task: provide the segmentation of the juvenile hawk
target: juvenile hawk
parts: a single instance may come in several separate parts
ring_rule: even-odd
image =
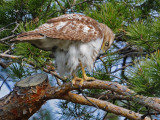
[[[106,26],[105,24],[99,23],[95,20],[89,17],[83,15],[77,14],[67,14],[48,20],[47,22],[36,29],[32,31],[26,32],[19,35],[17,37],[14,41],[24,42],[28,42],[34,45],[40,49],[42,49],[48,51],[52,51],[55,57],[56,62],[57,66],[57,69],[60,75],[64,75],[66,73],[71,73],[73,76],[72,82],[74,85],[76,80],[80,80],[80,85],[82,85],[84,80],[92,80],[95,78],[91,77],[87,77],[84,68],[89,68],[87,69],[91,70],[100,50],[101,49],[105,51],[106,50],[110,47],[114,39],[114,35],[111,29]],[[82,72],[83,78],[80,78],[76,77],[76,72],[79,67],[83,68],[82,69]]]

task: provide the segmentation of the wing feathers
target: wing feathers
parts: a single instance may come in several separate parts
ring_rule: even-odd
[[[73,40],[77,41],[88,42],[95,39],[99,38],[103,38],[103,33],[98,22],[91,18],[83,15],[75,14],[66,14],[59,17],[53,18],[49,20],[48,21],[48,22],[42,25],[38,28],[33,31],[27,32],[20,35],[15,39],[18,40],[22,40],[20,41],[27,40],[35,40],[44,38],[44,36],[48,37],[49,38],[53,38],[63,40]]]
[[[25,32],[17,36],[17,38],[10,40],[13,41],[29,41],[33,40],[44,39],[45,35],[41,34],[42,33],[29,32]]]

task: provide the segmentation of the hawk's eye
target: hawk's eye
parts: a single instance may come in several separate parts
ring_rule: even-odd
[[[109,42],[107,42],[106,41],[105,46],[109,46]]]

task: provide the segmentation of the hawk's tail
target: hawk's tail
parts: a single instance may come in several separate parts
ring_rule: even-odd
[[[25,32],[21,34],[19,34],[16,38],[9,40],[12,42],[17,42],[15,41],[19,42],[23,42],[27,41],[27,42],[39,39],[44,39],[45,35],[41,34],[42,33],[37,33],[30,31],[32,32]]]

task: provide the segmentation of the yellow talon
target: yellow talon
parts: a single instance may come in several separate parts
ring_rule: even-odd
[[[81,63],[80,64],[82,71],[82,78],[77,77],[75,73],[73,73],[72,85],[73,84],[74,86],[77,80],[80,81],[79,85],[82,86],[84,81],[87,80],[95,80],[95,78],[93,77],[88,77],[85,72],[85,70]]]
[[[83,79],[76,76],[74,76],[74,78],[72,80],[72,85],[75,85],[76,81],[82,81]]]

